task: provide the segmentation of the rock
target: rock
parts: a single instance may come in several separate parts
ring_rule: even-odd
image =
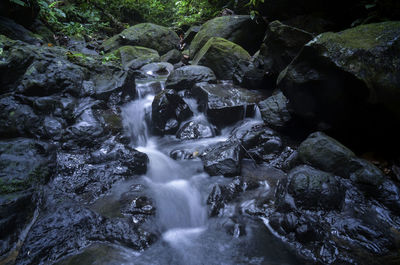
[[[199,83],[192,88],[193,97],[198,100],[200,110],[205,112],[210,122],[219,127],[230,125],[244,118],[253,116],[255,112],[255,105],[261,98],[260,94],[253,91],[240,88],[228,83],[215,84]]]
[[[222,175],[228,177],[240,175],[241,168],[242,150],[240,144],[236,142],[230,141],[221,142],[211,146],[205,150],[201,158],[202,158],[204,169],[210,176]]]
[[[216,77],[213,71],[209,68],[204,66],[196,65],[187,65],[189,66],[184,66],[174,70],[168,78],[166,84],[166,88],[169,89],[179,90],[190,89],[197,83],[202,82],[212,82],[216,81]]]
[[[40,118],[36,115],[31,107],[27,105],[21,104],[15,97],[7,95],[0,96],[0,120],[2,125],[0,128],[0,136],[10,138],[8,137],[25,136],[30,136],[35,135],[39,133],[40,123]]]
[[[63,126],[59,120],[53,117],[46,116],[43,122],[43,124],[44,132],[46,137],[52,139],[56,140],[60,140],[62,136],[63,132]]]
[[[339,181],[331,174],[303,165],[295,168],[289,172],[289,176],[288,191],[293,197],[297,206],[304,209],[311,209],[315,210],[322,209],[332,210],[335,209],[340,210],[344,199],[345,192]]]
[[[384,22],[382,23],[363,25],[337,33],[323,33],[305,45],[301,52],[281,74],[278,80],[278,86],[289,100],[295,114],[315,123],[322,122],[327,124],[344,137],[348,137],[348,142],[364,143],[373,138],[380,138],[390,144],[397,136],[400,131],[392,129],[392,124],[400,121],[400,109],[398,105],[400,98],[400,82],[398,78],[400,67],[398,63],[400,51],[399,46],[400,22]],[[379,145],[387,146],[380,141]],[[337,107],[338,101],[342,103]]]
[[[148,76],[156,77],[160,76],[161,77],[168,77],[173,71],[174,68],[172,64],[165,62],[160,62],[158,63],[151,63],[143,66],[140,70]]]
[[[55,54],[51,50],[50,52],[37,50],[36,52],[41,56],[31,63],[21,78],[21,82],[17,89],[18,92],[29,96],[46,96],[61,92],[67,92],[75,96],[79,96],[81,92],[83,82],[86,78],[87,74],[87,70],[66,60],[60,56]]]
[[[179,63],[182,59],[183,57],[181,53],[181,52],[176,49],[172,49],[174,50],[171,50],[160,57],[160,61],[163,62],[167,62],[173,64]]]
[[[215,132],[213,128],[205,121],[190,121],[186,123],[177,131],[176,137],[179,139],[186,140],[204,138],[209,138],[215,136]]]
[[[352,159],[355,158],[355,154],[350,150],[346,147],[334,139],[321,132],[317,132],[309,135],[307,139],[301,143],[298,149],[299,158],[303,163],[307,163],[324,171],[328,172],[332,172],[340,175],[349,177],[350,171],[350,167]]]
[[[262,62],[262,67],[265,74],[266,72],[266,77],[275,83],[278,76],[281,71],[284,70],[300,51],[304,45],[313,39],[313,35],[303,30],[283,24],[278,21],[273,21],[268,25],[268,29],[260,49],[258,57]]]
[[[121,63],[124,68],[138,69],[147,64],[160,61],[160,57],[157,51],[152,49],[139,46],[122,46],[116,50],[109,53],[104,56],[115,56],[120,59]]]
[[[182,97],[177,94],[174,90],[168,89],[159,93],[154,99],[152,106],[152,110],[153,128],[156,133],[161,134],[175,134],[178,129],[181,122],[190,118],[193,114],[188,105],[183,101]]]
[[[22,138],[18,138],[13,140],[3,141],[0,142],[0,168],[1,194],[13,193],[14,192],[26,190],[33,186],[44,184],[48,182],[55,168],[54,160],[55,156],[52,146],[44,142]]]
[[[52,188],[62,192],[75,200],[87,202],[92,202],[109,191],[114,183],[138,175],[143,174],[147,171],[148,156],[116,141],[114,136],[102,142],[102,144],[96,148],[86,149],[81,148],[77,150],[60,151],[57,156],[57,166],[58,170],[56,176],[51,184]]]
[[[192,26],[185,32],[183,42],[184,43],[188,44],[187,45],[191,44],[192,41],[197,33],[200,31],[201,27],[202,26]]]
[[[112,243],[117,242],[128,247],[138,250],[143,250],[152,240],[150,234],[139,230],[128,219],[107,219],[90,210],[75,203],[67,198],[63,197],[58,194],[50,194],[46,192],[48,198],[44,198],[45,201],[40,216],[31,229],[22,247],[17,258],[17,264],[30,264],[34,263],[43,264],[56,261],[69,254],[71,254],[88,246],[94,242],[103,241]]]
[[[241,46],[250,53],[253,53],[258,50],[264,35],[265,29],[265,23],[258,23],[249,16],[240,15],[240,16],[235,15],[233,16],[221,16],[208,21],[201,27],[199,32],[196,35],[191,43],[190,50],[190,57],[194,58],[200,50],[207,42],[207,41],[213,37],[220,37],[228,40]]]
[[[135,73],[132,71],[125,71],[118,68],[102,66],[95,71],[92,71],[91,75],[90,80],[84,83],[87,93],[85,94],[100,100],[111,102],[114,97],[116,98],[114,103],[121,105],[126,103],[134,99],[136,95],[135,86]]]
[[[251,57],[248,52],[238,45],[225,39],[217,37],[211,37],[207,42],[199,51],[194,58],[192,62],[193,65],[203,65],[211,68],[214,72],[218,79],[228,80],[232,80],[237,71],[240,75],[248,65],[250,61]]]
[[[258,106],[260,110],[262,118],[266,124],[278,129],[286,127],[291,120],[291,116],[287,106],[288,102],[287,98],[283,94],[282,92],[278,92],[265,100],[258,102]]]
[[[15,192],[10,194],[3,194],[3,188],[2,186],[0,194],[0,230],[1,244],[0,255],[11,258],[13,263],[16,257],[9,257],[14,254],[12,250],[17,246],[19,240],[24,237],[21,233],[24,229],[31,219],[34,211],[35,206],[33,202],[32,190],[27,190],[19,192]]]
[[[20,25],[14,22],[13,20],[3,17],[0,16],[0,34],[4,35],[12,39],[16,40],[20,40],[30,44],[37,45],[39,45],[43,42],[37,36],[27,29]]]
[[[162,54],[166,53],[171,50],[176,48],[178,45],[180,40],[177,34],[173,31],[165,27],[157,25],[150,23],[141,23],[124,30],[119,34],[107,40],[101,47],[107,52],[108,52],[117,48],[124,45],[140,46],[153,49]]]

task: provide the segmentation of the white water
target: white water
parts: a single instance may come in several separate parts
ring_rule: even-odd
[[[198,234],[205,230],[207,219],[207,211],[200,193],[195,186],[192,180],[193,173],[171,158],[158,150],[157,140],[150,135],[148,123],[151,118],[151,105],[157,89],[152,90],[152,87],[164,88],[164,85],[156,86],[147,86],[142,84],[136,87],[139,97],[140,98],[126,105],[122,110],[122,114],[124,126],[132,141],[132,143],[136,149],[147,154],[149,159],[148,170],[145,179],[152,191],[154,202],[155,200],[157,224],[158,228],[163,235],[163,239],[173,247],[177,245],[181,245],[190,242],[194,234]],[[195,107],[195,102],[189,102],[195,112]]]

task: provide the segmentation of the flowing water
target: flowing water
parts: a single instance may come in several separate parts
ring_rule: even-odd
[[[146,228],[152,232],[159,235],[159,240],[143,252],[137,252],[114,245],[108,244],[96,244],[69,260],[69,264],[158,264],[162,265],[173,264],[179,265],[238,264],[298,264],[290,253],[266,228],[261,221],[248,218],[241,220],[235,220],[236,224],[230,225],[232,217],[243,206],[254,204],[254,200],[243,198],[241,202],[226,208],[223,217],[213,218],[208,218],[206,201],[214,183],[226,184],[233,180],[221,177],[211,177],[203,171],[203,166],[200,159],[185,160],[173,160],[169,155],[172,150],[183,150],[190,153],[200,152],[211,144],[228,139],[229,129],[223,130],[220,136],[202,139],[181,141],[173,136],[156,137],[151,135],[149,130],[151,119],[151,104],[156,93],[163,88],[165,79],[156,80],[138,82],[137,87],[139,98],[125,106],[122,110],[123,123],[126,131],[132,139],[132,145],[138,150],[147,154],[149,158],[148,170],[146,175],[141,178],[141,183],[146,186],[149,197],[153,199],[156,210],[156,217],[147,222]],[[193,119],[208,123],[204,115],[198,112],[195,100],[191,99],[185,99],[194,113]],[[104,198],[100,208],[113,209],[112,196]],[[255,191],[261,195],[267,193],[269,188],[267,184],[263,189]],[[247,120],[248,124],[260,123],[259,117]],[[115,194],[121,193],[124,188],[118,187]]]

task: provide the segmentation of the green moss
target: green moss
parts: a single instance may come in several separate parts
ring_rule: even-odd
[[[316,40],[317,43],[334,43],[335,45],[340,44],[340,46],[352,49],[365,49],[367,50],[395,40],[399,36],[400,32],[400,22],[384,22],[382,23],[376,23],[364,25],[359,26],[354,28],[348,29],[338,33],[334,33],[330,32],[319,35]]]

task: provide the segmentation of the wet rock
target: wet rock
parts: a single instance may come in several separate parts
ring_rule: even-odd
[[[210,176],[223,175],[229,177],[240,175],[241,167],[240,163],[243,155],[241,147],[239,143],[231,141],[227,141],[225,142],[221,142],[211,146],[205,150],[201,158],[203,162],[204,169]]]
[[[58,197],[61,195],[49,194],[47,191],[44,205],[42,207],[41,215],[31,229],[22,247],[17,260],[17,264],[47,263],[56,261],[65,256],[73,253],[91,244],[96,241],[107,241],[112,243],[117,242],[128,247],[140,250],[148,246],[151,237],[148,233],[138,230],[129,220],[123,219],[107,219],[84,207],[80,206],[64,197]]]
[[[21,192],[17,192],[10,194],[3,194],[3,188],[0,195],[0,236],[1,238],[0,243],[1,247],[0,250],[0,254],[4,257],[11,253],[10,252],[16,245],[20,239],[21,233],[25,227],[31,219],[34,211],[35,206],[33,202],[32,190],[28,190]]]
[[[257,51],[264,35],[265,29],[265,24],[262,22],[258,23],[249,16],[245,16],[243,15],[239,16],[233,15],[235,16],[223,16],[212,19],[201,26],[200,31],[196,35],[193,40],[190,47],[190,57],[193,58],[206,43],[210,39],[213,37],[219,37],[224,38],[243,47],[245,49],[251,53]]]
[[[297,206],[304,209],[326,209],[330,210],[335,209],[340,210],[344,199],[344,188],[341,186],[339,181],[331,174],[313,168],[308,166],[298,166],[289,172],[289,176],[288,191],[293,197]]]
[[[225,39],[217,37],[211,37],[207,42],[196,55],[193,59],[192,64],[195,65],[203,65],[211,68],[214,72],[218,79],[227,80],[232,80],[236,74],[242,75],[240,74],[247,67],[250,62],[251,57],[248,52],[238,45]]]
[[[237,87],[227,83],[218,84],[198,83],[193,87],[192,92],[193,96],[198,100],[200,110],[205,112],[210,122],[219,127],[221,127],[232,124],[246,117],[250,117],[254,114],[255,108],[255,104],[259,101],[261,97],[258,93]]]
[[[334,139],[321,132],[317,132],[311,134],[306,140],[301,143],[298,149],[299,154],[299,158],[303,163],[307,163],[312,165],[324,171],[328,172],[332,172],[336,174],[349,176],[350,161],[355,157],[354,153],[346,147]]]
[[[265,100],[259,102],[258,104],[259,110],[260,108],[261,115],[265,123],[273,127],[278,129],[287,126],[291,119],[291,114],[290,114],[287,106],[288,102],[287,98],[283,94],[282,92],[278,92],[278,93],[270,97]]]
[[[188,66],[184,66],[177,69],[173,71],[171,75],[167,78],[166,87],[168,89],[173,89],[178,90],[191,89],[196,83],[203,82],[212,82],[217,81],[214,72],[209,68],[204,66],[196,65],[190,65]]]
[[[147,64],[160,61],[160,57],[157,51],[155,50],[139,46],[122,46],[116,50],[105,55],[106,56],[116,56],[120,61],[123,67],[133,69],[138,69]]]
[[[152,76],[156,77],[158,76],[167,77],[170,75],[174,68],[172,64],[164,62],[160,62],[162,63],[154,63],[148,64],[143,66],[140,70],[148,76]]]
[[[76,123],[66,129],[67,134],[63,136],[63,140],[72,140],[75,142],[85,146],[91,146],[95,145],[100,136],[102,136],[106,133],[102,125],[95,115],[93,109],[90,108],[83,111],[76,120]]]
[[[68,152],[64,151],[57,154],[57,166],[58,170],[55,178],[51,185],[54,189],[61,191],[68,196],[72,197],[76,200],[89,202],[93,202],[100,196],[107,193],[111,188],[114,183],[146,172],[147,168],[148,156],[116,141],[114,137],[103,142],[103,144],[96,149],[84,152],[80,149]]]
[[[301,52],[281,74],[278,80],[278,86],[289,100],[294,113],[313,123],[313,129],[320,123],[326,123],[339,134],[350,142],[361,145],[370,142],[369,139],[379,138],[386,142],[373,147],[385,146],[385,151],[397,137],[399,131],[393,129],[392,124],[400,121],[400,110],[398,104],[400,97],[399,84],[398,74],[400,70],[398,62],[400,22],[384,22],[374,24],[364,25],[336,33],[323,33],[305,45]],[[342,102],[338,108],[337,104],[338,101]]]
[[[17,91],[25,95],[32,96],[46,96],[61,92],[68,92],[73,95],[79,96],[81,92],[83,82],[86,78],[87,74],[87,70],[66,60],[62,57],[51,50],[47,51],[37,49],[35,52],[39,54],[37,59],[30,64],[21,78],[21,81],[17,89]]]
[[[140,46],[153,49],[157,51],[161,54],[163,54],[171,50],[176,48],[179,43],[179,38],[177,34],[173,31],[165,27],[157,25],[150,23],[141,23],[124,30],[119,34],[114,36],[103,43],[102,48],[107,52],[118,48],[123,45]]]
[[[176,49],[172,49],[174,50],[171,50],[160,57],[160,61],[163,62],[169,62],[167,63],[175,64],[181,62],[181,61],[183,57],[181,52]]]
[[[43,122],[43,126],[45,134],[46,137],[52,139],[56,140],[60,140],[62,136],[63,131],[63,126],[61,122],[57,119],[52,117],[46,116]]]
[[[176,137],[179,139],[186,140],[204,138],[209,138],[215,136],[215,132],[213,128],[205,121],[190,121],[186,123],[177,131]]]
[[[214,217],[212,216],[217,216],[222,213],[222,211],[226,204],[232,201],[236,198],[243,192],[247,190],[251,190],[257,188],[259,185],[255,182],[246,182],[243,178],[239,177],[235,177],[232,182],[226,185],[215,184],[213,187],[211,192],[208,197],[207,202],[209,206],[209,216]]]
[[[153,127],[155,132],[159,134],[174,134],[179,128],[180,123],[189,118],[193,115],[193,114],[188,105],[183,101],[182,97],[177,94],[174,90],[168,89],[159,93],[154,99],[152,106],[152,111]]]
[[[136,197],[131,200],[130,201],[129,205],[127,205],[125,209],[121,209],[123,214],[135,215],[139,214],[148,215],[154,215],[155,213],[155,208],[152,201],[148,198],[145,196],[139,196],[137,197]]]
[[[21,104],[16,98],[12,96],[5,95],[0,98],[0,120],[2,125],[0,128],[0,136],[4,137],[27,136],[36,135],[40,126],[40,118],[36,115],[31,107],[27,105]]]

